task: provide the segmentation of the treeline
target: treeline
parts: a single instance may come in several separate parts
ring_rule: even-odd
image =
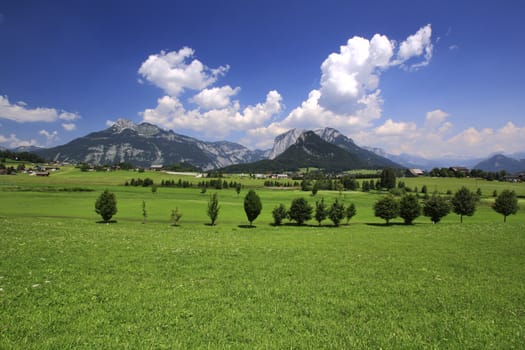
[[[241,184],[235,181],[229,181],[218,179],[212,179],[208,180],[200,181],[196,184],[192,183],[191,181],[179,179],[176,182],[174,179],[166,180],[161,180],[160,184],[157,185],[153,179],[148,177],[144,178],[141,178],[126,180],[124,184],[126,186],[144,187],[157,186],[171,188],[191,188],[195,187],[203,189],[207,189],[211,188],[220,190],[221,189],[227,189],[231,188],[235,189],[239,189],[243,186]]]
[[[489,172],[478,169],[473,169],[469,171],[455,171],[450,168],[439,168],[435,167],[429,172],[429,176],[434,177],[446,177],[465,178],[463,177],[481,178],[490,181],[503,181],[508,174],[505,170],[503,170],[496,172]]]
[[[29,152],[15,152],[8,150],[0,150],[0,158],[2,161],[2,163],[5,163],[7,159],[9,159],[17,161],[24,161],[34,163],[46,163],[45,159],[44,159],[37,155]]]

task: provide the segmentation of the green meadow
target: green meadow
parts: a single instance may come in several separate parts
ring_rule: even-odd
[[[398,217],[390,227],[373,215],[373,203],[385,193],[319,191],[316,196],[294,189],[266,189],[261,180],[232,177],[224,180],[241,182],[244,187],[238,196],[234,189],[200,191],[197,187],[183,189],[159,187],[154,194],[149,187],[123,186],[126,179],[151,177],[156,183],[181,176],[149,172],[82,172],[69,166],[42,178],[24,174],[0,177],[0,316],[0,349],[127,348],[163,349],[210,348],[256,349],[381,348],[415,349],[428,348],[524,348],[525,338],[525,185],[469,179],[411,178],[402,179],[410,188],[427,186],[429,193],[454,191],[463,186],[483,192],[476,213],[460,224],[458,215],[451,213],[435,226],[425,217],[419,217],[412,226],[405,226]],[[320,228],[313,219],[304,228],[292,225],[272,226],[271,210],[280,203],[289,206],[292,199],[303,196],[312,204],[322,197],[328,205],[335,199],[356,205],[357,214],[348,224],[333,228],[327,219]],[[520,197],[520,211],[503,222],[503,217],[491,209],[492,193],[512,188]],[[114,217],[115,223],[102,224],[94,209],[95,200],[105,188],[117,196],[118,213]],[[250,229],[241,204],[248,188],[254,188],[262,199],[263,211]],[[216,226],[209,226],[205,210],[210,193],[218,192],[221,209]],[[183,216],[178,227],[170,225],[170,212],[177,207]],[[142,201],[147,207],[146,224],[142,224]],[[182,179],[197,183],[203,180],[185,175]]]

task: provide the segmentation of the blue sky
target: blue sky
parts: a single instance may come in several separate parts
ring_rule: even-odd
[[[524,80],[525,44],[522,22],[525,17],[525,3],[518,1],[154,1],[43,1],[3,0],[0,6],[0,147],[14,147],[22,145],[53,146],[105,128],[119,118],[150,122],[173,131],[207,140],[225,139],[239,142],[251,148],[269,148],[276,135],[290,128],[335,127],[361,145],[380,147],[393,154],[408,153],[433,158],[445,156],[485,156],[495,152],[513,153],[525,151],[525,88]]]

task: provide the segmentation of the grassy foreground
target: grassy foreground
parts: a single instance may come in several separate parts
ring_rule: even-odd
[[[521,348],[525,342],[525,224],[451,224],[386,227],[363,224],[336,229],[308,227],[237,229],[223,230],[217,227],[191,225],[176,227],[127,223],[105,225],[82,219],[40,219],[2,218],[0,259],[0,314],[0,348],[365,348]]]
[[[252,229],[243,228],[248,223],[241,206],[246,189],[238,196],[233,189],[218,191],[221,208],[217,226],[206,226],[205,204],[213,190],[159,188],[156,194],[149,188],[123,186],[124,180],[140,176],[133,172],[83,173],[73,168],[66,168],[48,178],[38,178],[21,175],[0,178],[0,349],[125,348],[211,348],[267,349],[272,348],[316,349],[321,348],[473,348],[525,348],[525,205],[503,225],[502,216],[491,210],[492,192],[510,188],[523,197],[525,189],[522,184],[484,182],[471,179],[405,179],[409,187],[427,185],[430,191],[444,192],[464,184],[472,190],[482,188],[483,196],[475,214],[460,225],[458,215],[450,214],[439,225],[432,225],[427,217],[419,217],[413,226],[403,226],[399,218],[389,227],[373,215],[372,205],[383,193],[320,191],[315,198],[297,190],[263,190],[260,181],[241,179],[246,187],[256,187],[263,203],[263,211]],[[322,197],[330,204],[336,197],[346,204],[355,203],[358,212],[347,227],[317,227],[313,220],[308,227],[270,226],[272,208],[301,195],[312,204]],[[118,203],[117,224],[98,224],[93,202],[106,187],[116,194]],[[180,227],[169,226],[169,214],[176,206],[183,214]],[[147,224],[141,224],[141,202],[147,203]],[[157,181],[166,178],[167,174],[145,173]],[[94,192],[68,191],[80,187]]]

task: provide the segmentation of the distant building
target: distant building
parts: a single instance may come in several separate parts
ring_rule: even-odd
[[[159,171],[163,169],[163,164],[153,164],[150,166],[150,170],[157,171]]]
[[[422,176],[424,175],[424,171],[420,169],[416,168],[411,168],[406,170],[405,175],[409,177],[415,177]]]
[[[454,176],[467,176],[469,173],[469,169],[465,167],[461,166],[453,166],[448,169],[451,171],[456,175]]]

